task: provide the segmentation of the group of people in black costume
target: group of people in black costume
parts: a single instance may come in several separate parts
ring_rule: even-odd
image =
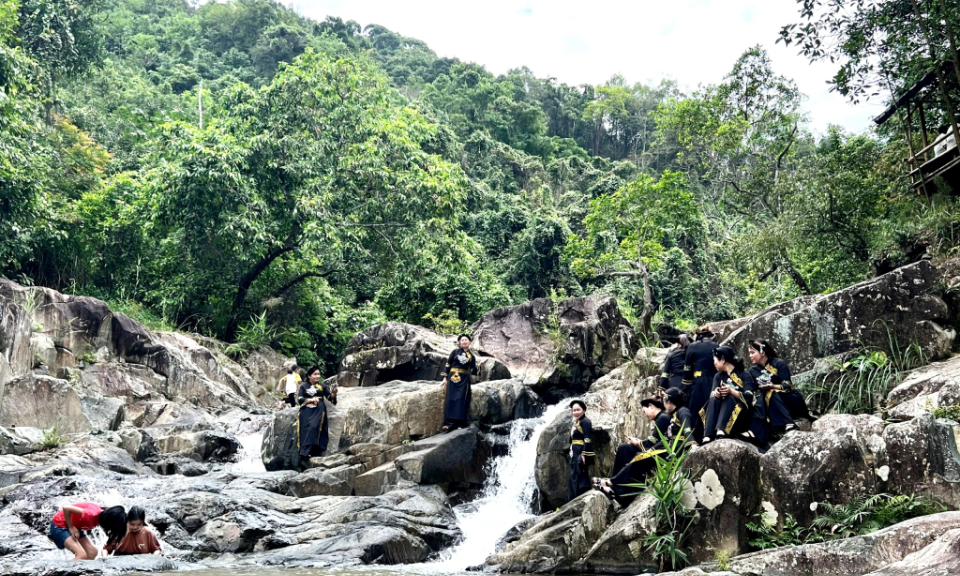
[[[307,371],[306,380],[301,383],[296,394],[296,403],[299,407],[297,426],[297,435],[299,455],[298,468],[302,469],[309,458],[323,455],[328,447],[329,440],[327,407],[325,401],[337,405],[337,388],[326,385],[321,382],[321,370],[317,365]],[[441,385],[445,387],[444,421],[442,431],[445,432],[468,425],[471,399],[471,384],[477,373],[476,357],[469,349],[472,339],[468,334],[461,334],[458,338],[458,346],[450,355],[442,374],[443,378]],[[287,402],[292,403],[293,395],[289,394]],[[281,378],[281,385],[287,380]]]
[[[641,400],[642,413],[655,424],[651,436],[646,439],[631,438],[617,449],[611,478],[589,478],[587,471],[593,460],[593,452],[580,446],[591,447],[592,424],[585,415],[586,406],[580,399],[570,403],[574,423],[571,435],[569,498],[573,498],[592,488],[603,491],[610,498],[628,501],[640,491],[637,487],[656,466],[656,458],[667,452],[664,441],[682,449],[694,442],[703,445],[725,438],[745,440],[765,450],[774,436],[797,429],[796,419],[813,420],[802,396],[792,383],[790,369],[771,344],[764,340],[752,340],[747,343],[751,365],[748,369],[732,347],[718,345],[710,328],[697,330],[694,343],[683,334],[664,362],[658,395]]]

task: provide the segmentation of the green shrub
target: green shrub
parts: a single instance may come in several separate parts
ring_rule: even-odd
[[[680,441],[684,431],[682,429],[672,442],[661,434],[661,440],[666,452],[655,458],[656,466],[641,486],[644,493],[653,495],[656,501],[654,512],[657,527],[655,532],[645,537],[643,542],[648,551],[653,554],[659,564],[659,571],[663,572],[667,564],[674,570],[680,569],[688,563],[688,558],[684,548],[696,515],[695,508],[687,508],[683,503],[685,492],[692,486],[690,472],[683,467],[689,453]]]
[[[44,431],[41,443],[41,447],[45,450],[49,450],[58,448],[64,444],[66,440],[61,434],[59,430],[59,425],[57,424],[50,429]]]

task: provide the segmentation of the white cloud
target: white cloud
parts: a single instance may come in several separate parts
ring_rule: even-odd
[[[366,24],[377,23],[400,34],[422,40],[440,55],[480,63],[496,75],[524,65],[540,76],[551,76],[569,84],[600,84],[618,72],[630,81],[656,81],[671,77],[687,88],[720,81],[743,51],[759,43],[769,51],[776,71],[794,79],[809,98],[807,108],[815,130],[824,131],[828,124],[839,124],[853,131],[865,130],[883,107],[880,103],[852,106],[836,93],[830,93],[826,83],[833,71],[829,64],[810,64],[793,49],[776,43],[781,25],[799,21],[797,0],[693,0],[669,2],[650,0],[598,0],[591,2],[567,0],[491,0],[471,3],[433,0],[296,0],[295,5],[303,15],[320,20],[329,15]]]

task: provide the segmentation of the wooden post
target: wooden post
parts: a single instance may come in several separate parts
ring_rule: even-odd
[[[923,17],[917,0],[911,0],[917,18],[925,37],[931,61],[934,64],[937,81],[941,91],[948,116],[954,132],[955,142],[960,146],[960,128],[958,128],[956,114],[948,92],[946,83],[941,69],[941,65],[937,57],[932,38],[930,29]]]

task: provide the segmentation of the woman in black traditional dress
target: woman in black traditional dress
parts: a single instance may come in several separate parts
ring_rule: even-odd
[[[595,455],[592,445],[592,422],[585,416],[586,404],[580,400],[573,400],[569,405],[573,419],[573,424],[571,432],[571,443],[569,467],[570,473],[568,481],[568,500],[572,500],[584,492],[590,489],[591,482],[588,470],[594,461]]]
[[[689,408],[685,406],[685,394],[680,388],[674,387],[667,390],[664,394],[663,401],[665,409],[671,416],[671,424],[667,434],[668,440],[672,442],[679,437],[679,441],[682,446],[687,446],[692,437],[694,418]]]
[[[678,341],[677,348],[670,352],[664,361],[662,372],[659,383],[661,389],[665,391],[670,388],[681,386],[685,370],[686,353],[691,343],[689,337],[685,334],[681,334]]]
[[[766,444],[773,430],[787,432],[797,429],[795,418],[811,419],[804,397],[792,386],[790,369],[784,360],[778,358],[774,347],[765,340],[751,340],[748,347],[751,364],[750,372],[757,383],[758,393],[753,423],[751,430],[759,443]]]
[[[719,347],[714,341],[714,335],[708,325],[696,331],[696,342],[689,346],[686,355],[682,385],[687,401],[687,405],[694,415],[699,414],[706,406],[710,398],[714,379],[717,372],[712,354]],[[704,437],[703,420],[695,417],[693,437],[699,442]]]
[[[645,398],[640,402],[645,417],[654,423],[654,427],[649,438],[642,441],[636,438],[628,438],[628,443],[620,445],[617,449],[612,477],[608,479],[594,478],[594,487],[602,491],[609,497],[617,497],[624,505],[632,500],[640,491],[637,485],[643,482],[655,465],[654,457],[665,452],[662,439],[668,437],[671,424],[671,416],[665,409],[664,403],[658,398]]]
[[[704,428],[704,436],[701,444],[706,444],[715,439],[733,436],[741,438],[743,433],[749,430],[756,391],[756,384],[752,375],[745,368],[743,362],[730,347],[722,346],[713,351],[716,373],[713,389],[706,407],[699,412]]]
[[[329,398],[334,405],[337,403],[337,390],[329,388],[320,383],[321,373],[319,366],[314,366],[307,373],[307,380],[302,383],[298,389],[297,400],[299,406],[298,429],[299,467],[302,469],[305,460],[311,457],[320,456],[326,451],[328,444],[328,423],[327,412],[324,398]]]
[[[468,349],[471,344],[471,336],[462,333],[458,338],[458,348],[451,352],[442,375],[443,379],[440,385],[446,388],[443,431],[449,431],[460,427],[464,427],[468,425],[471,399],[471,379],[477,372],[476,358]]]

